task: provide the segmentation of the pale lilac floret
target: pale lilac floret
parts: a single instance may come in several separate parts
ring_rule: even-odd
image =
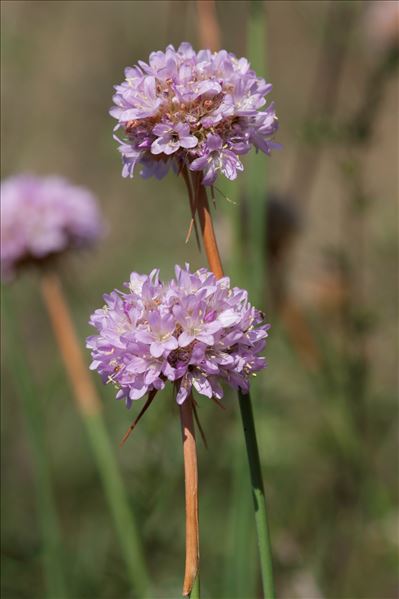
[[[174,279],[164,283],[159,280],[159,270],[154,270],[149,276],[132,273],[126,291],[116,291],[104,296],[105,306],[92,314],[89,323],[97,329],[98,334],[87,338],[87,347],[91,350],[92,358],[91,368],[99,372],[104,382],[114,384],[117,389],[117,399],[124,399],[127,406],[152,391],[162,389],[169,380],[176,385],[176,401],[182,404],[193,388],[200,394],[218,399],[223,397],[222,381],[247,393],[251,376],[266,366],[265,359],[259,355],[265,347],[269,324],[262,324],[265,316],[249,304],[246,290],[231,287],[228,277],[217,280],[213,274],[204,268],[192,273],[187,264],[184,269],[176,266]]]
[[[123,159],[123,176],[133,176],[136,164],[145,165],[140,174],[146,177],[154,175],[159,178],[167,173],[171,162],[178,173],[184,165],[191,170],[203,172],[203,184],[212,185],[220,172],[229,179],[234,179],[243,166],[238,156],[249,152],[252,146],[268,154],[279,145],[271,141],[278,127],[274,103],[265,108],[267,95],[273,87],[254,72],[245,58],[237,59],[233,54],[223,50],[216,52],[201,50],[196,53],[188,42],[183,42],[177,50],[170,44],[164,52],[158,51],[150,54],[149,64],[140,60],[137,66],[125,70],[125,81],[115,87],[114,104],[109,113],[119,122],[115,128],[120,130],[119,149]],[[212,141],[218,139],[218,148]],[[161,160],[161,168],[152,165],[156,165]]]
[[[153,128],[153,133],[158,136],[152,144],[151,147],[151,151],[154,155],[163,153],[169,155],[175,152],[181,148],[189,149],[195,147],[198,143],[198,139],[194,136],[190,135],[190,126],[181,122],[175,125],[171,124],[159,124]]]
[[[72,185],[62,178],[54,176],[48,177],[39,177],[25,174],[9,178],[1,183],[1,265],[2,277],[11,278],[19,266],[29,262],[39,262],[73,247],[85,247],[94,243],[104,233],[104,225],[94,196],[89,190]]]
[[[193,171],[203,171],[203,185],[213,185],[217,178],[219,172],[225,175],[228,179],[233,180],[237,178],[237,171],[243,171],[243,165],[238,157],[237,152],[222,147],[222,140],[218,135],[210,134],[207,137],[207,148],[204,154],[200,158],[194,159],[189,168]]]

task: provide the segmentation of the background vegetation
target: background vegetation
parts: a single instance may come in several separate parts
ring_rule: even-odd
[[[398,495],[397,400],[397,269],[398,115],[397,47],[370,13],[376,3],[387,9],[390,2],[267,1],[255,15],[264,35],[256,48],[247,34],[251,3],[226,0],[215,2],[222,46],[240,56],[250,51],[254,59],[263,62],[279,114],[281,151],[263,161],[268,183],[253,209],[249,167],[236,188],[223,186],[233,205],[218,194],[216,216],[223,255],[235,282],[251,279],[272,327],[267,353],[269,368],[257,381],[254,405],[269,505],[278,595],[282,599],[389,599],[399,594],[397,553]],[[69,258],[60,272],[82,343],[89,333],[88,316],[101,302],[101,294],[126,282],[131,271],[147,272],[157,264],[165,277],[172,274],[173,265],[188,260],[194,268],[205,263],[193,241],[183,246],[190,217],[183,183],[171,175],[164,181],[123,180],[109,113],[113,85],[123,80],[123,68],[147,57],[149,52],[186,39],[199,48],[197,2],[155,1],[8,1],[2,3],[2,177],[22,171],[61,174],[96,191],[109,224],[109,234],[98,250]],[[64,564],[70,598],[118,598],[131,596],[121,553],[83,426],[72,403],[70,390],[40,296],[36,274],[30,271],[13,283],[8,292],[17,321],[19,352],[27,362],[42,418],[61,528]],[[153,584],[151,597],[167,598],[179,595],[183,571],[184,541],[183,467],[178,412],[168,390],[160,396],[123,449],[117,448],[120,439],[142,404],[129,411],[114,401],[114,390],[96,383],[103,399],[106,421],[142,538]],[[226,396],[225,411],[202,399],[199,411],[210,449],[199,447],[202,596],[244,599],[260,596],[253,525],[241,453],[243,446],[236,396]],[[2,594],[7,599],[43,597],[42,548],[34,490],[35,476],[24,411],[16,382],[26,367],[8,349],[17,341],[8,319],[2,318]],[[251,225],[256,221],[262,230],[254,250]]]

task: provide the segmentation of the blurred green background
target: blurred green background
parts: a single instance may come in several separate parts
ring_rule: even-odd
[[[256,5],[237,0],[215,2],[222,46],[240,56],[260,52],[253,62],[265,61],[266,79],[271,80],[280,123],[278,139],[284,148],[254,166],[267,171],[266,183],[253,208],[250,178],[255,171],[249,167],[235,186],[219,184],[235,204],[217,195],[216,223],[224,260],[234,282],[258,288],[256,303],[263,307],[272,326],[267,352],[269,368],[258,378],[253,399],[268,499],[278,596],[282,599],[389,599],[398,596],[398,441],[397,430],[398,172],[398,30],[394,12],[385,20],[379,14],[393,2],[270,1]],[[108,115],[113,85],[122,81],[124,67],[146,59],[150,51],[186,40],[200,48],[197,1],[136,1],[3,1],[2,8],[2,178],[21,171],[63,175],[96,191],[109,225],[109,235],[96,251],[69,257],[60,272],[82,344],[91,331],[87,322],[90,313],[102,303],[101,296],[126,281],[131,271],[146,272],[158,265],[164,278],[172,274],[174,263],[206,264],[193,239],[183,245],[190,219],[184,184],[171,174],[163,181],[121,178],[121,162],[111,133],[115,122]],[[114,529],[82,423],[71,399],[71,392],[42,302],[35,272],[27,272],[10,286],[9,294],[19,330],[20,350],[28,361],[44,423],[45,436],[61,529],[65,570],[70,598],[119,598],[132,596]],[[142,539],[152,581],[151,598],[179,597],[184,566],[184,487],[179,415],[170,390],[161,394],[123,449],[117,444],[143,403],[127,411],[95,377],[104,405],[105,418]],[[236,397],[228,393],[223,411],[201,397],[200,414],[210,449],[199,446],[202,595],[209,598],[248,599],[261,596],[251,504]],[[22,405],[14,381],[20,374],[9,349],[11,330],[6,317],[2,318],[2,598],[43,598],[42,546],[34,492],[35,475]],[[254,50],[249,34],[251,13],[264,32],[263,44]],[[254,242],[250,224],[256,219],[264,234]]]

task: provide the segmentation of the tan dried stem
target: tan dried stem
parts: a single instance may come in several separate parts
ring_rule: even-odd
[[[201,47],[209,49],[213,51],[217,51],[220,49],[221,41],[221,36],[216,14],[215,0],[197,0],[198,28],[199,39]]]
[[[182,426],[185,473],[186,513],[186,557],[185,574],[183,588],[183,596],[189,596],[199,572],[199,538],[198,515],[198,477],[194,420],[195,413],[192,395],[190,395],[180,407],[181,420]],[[201,182],[202,173],[193,174],[191,179],[187,167],[183,167],[182,172],[188,190],[191,212],[193,220],[198,216],[202,234],[203,244],[210,268],[217,278],[222,278],[224,274],[215,234],[206,191]]]
[[[190,173],[185,165],[181,171],[185,183],[187,187],[189,199],[190,209],[195,228],[197,215],[198,217],[201,229],[203,244],[210,269],[217,278],[222,278],[224,273],[214,230],[212,217],[210,210],[206,189],[201,182],[202,173],[193,173],[190,180]]]
[[[210,269],[217,278],[222,278],[224,273],[215,234],[213,224],[212,216],[210,212],[209,204],[206,189],[201,183],[201,179],[202,173],[196,175],[195,180],[195,193],[197,210],[201,229],[204,247]]]
[[[101,408],[101,404],[92,381],[84,359],[67,303],[64,298],[59,277],[53,272],[43,272],[41,279],[41,289],[43,297],[67,372],[74,392],[74,396],[79,410],[84,414],[90,415],[98,412]]]
[[[185,481],[186,536],[186,552],[185,573],[183,587],[183,596],[189,596],[199,571],[199,530],[198,507],[198,475],[195,433],[193,414],[193,399],[191,393],[180,407],[180,412],[182,432],[184,461]]]

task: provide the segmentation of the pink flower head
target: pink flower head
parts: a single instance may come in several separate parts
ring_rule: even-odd
[[[1,268],[3,277],[10,277],[21,264],[32,262],[40,262],[51,256],[58,254],[72,247],[85,247],[93,244],[103,232],[103,224],[95,198],[89,190],[72,185],[60,177],[38,177],[30,175],[18,175],[1,182]]]
[[[189,43],[182,43],[177,50],[170,44],[164,52],[151,52],[148,64],[140,60],[137,66],[125,69],[125,81],[115,87],[114,104],[109,113],[119,122],[114,130],[121,130],[121,138],[116,137],[123,160],[123,176],[132,176],[136,164],[143,166],[142,176],[164,176],[172,165],[177,171],[183,164],[194,170],[203,171],[203,184],[212,185],[220,172],[229,179],[234,179],[243,168],[239,155],[246,154],[253,147],[268,154],[277,145],[271,140],[278,126],[274,105],[266,106],[266,96],[273,87],[254,72],[245,58],[238,59],[232,54],[224,50],[217,52],[202,50],[196,53]]]
[[[104,296],[105,306],[95,311],[88,322],[97,329],[98,334],[87,338],[87,347],[91,350],[92,358],[91,369],[98,370],[104,382],[113,382],[118,390],[116,399],[124,399],[127,406],[152,391],[163,389],[167,381],[175,383],[177,390],[177,402],[181,404],[193,388],[200,394],[218,399],[223,398],[222,380],[237,389],[248,392],[250,376],[265,367],[265,359],[259,355],[265,346],[269,325],[261,323],[264,318],[262,313],[250,305],[246,291],[235,287],[231,289],[228,277],[217,280],[214,274],[203,268],[192,274],[187,266],[183,269],[176,265],[174,279],[164,283],[159,280],[159,271],[154,269],[149,276],[132,273],[125,293],[117,290]]]

